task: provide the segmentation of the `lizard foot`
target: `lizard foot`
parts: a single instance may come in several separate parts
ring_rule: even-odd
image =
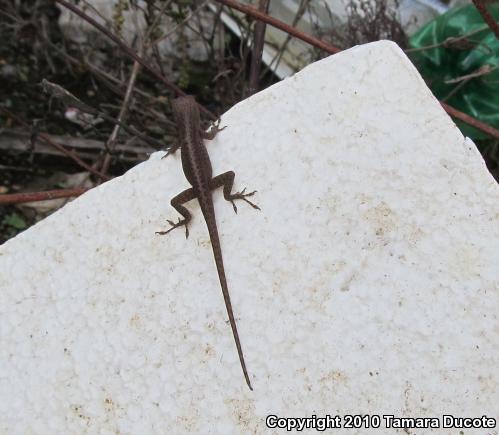
[[[173,152],[171,148],[167,148],[169,149],[166,149],[166,153],[165,154],[161,159],[164,159],[168,157],[169,155],[174,154],[174,150]]]
[[[241,199],[248,203],[251,206],[256,209],[260,210],[260,208],[255,204],[248,200],[248,199],[245,197],[252,196],[257,192],[256,190],[249,193],[245,193],[246,188],[242,188],[244,189],[240,192],[237,192],[229,197],[229,199],[231,202],[233,206],[235,213],[237,213],[237,208],[234,202],[236,200]]]
[[[212,128],[213,129],[215,129],[217,133],[225,129],[227,126],[220,128],[221,118],[219,118],[213,123]]]
[[[203,139],[211,140],[215,138],[218,133],[226,128],[226,126],[220,128],[220,118],[218,118],[211,126],[209,131],[207,132],[202,131],[202,135]]]
[[[177,223],[172,222],[171,220],[167,220],[167,221],[171,226],[170,230],[156,232],[156,234],[163,235],[167,234],[176,228],[183,226],[185,226],[186,238],[187,239],[189,235],[189,233],[186,219],[180,219],[180,217]]]
[[[163,159],[171,155],[175,154],[177,150],[180,147],[176,144],[174,144],[165,150],[166,152],[164,156],[160,159]]]

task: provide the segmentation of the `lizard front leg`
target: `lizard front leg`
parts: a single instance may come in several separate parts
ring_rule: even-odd
[[[175,154],[178,149],[181,148],[181,144],[179,143],[175,143],[169,147],[166,151],[165,155],[161,158],[163,159],[167,157],[172,154]]]
[[[211,191],[217,188],[223,186],[224,199],[231,202],[235,212],[237,213],[237,208],[234,202],[236,200],[243,200],[256,209],[261,210],[258,206],[247,199],[248,196],[253,196],[256,192],[245,193],[246,187],[241,192],[231,193],[234,182],[235,174],[233,171],[228,171],[213,178],[212,179],[210,185]]]
[[[171,200],[171,204],[183,217],[183,219],[179,219],[177,223],[172,222],[170,219],[166,221],[172,226],[169,230],[164,231],[156,232],[156,234],[163,235],[167,234],[174,229],[185,225],[186,237],[187,239],[189,234],[188,228],[188,224],[192,217],[189,211],[182,205],[191,200],[197,198],[193,188],[189,188],[191,189],[187,189],[176,196]]]
[[[225,126],[221,128],[219,126],[221,121],[219,117],[211,126],[210,130],[208,131],[201,131],[201,137],[206,140],[211,140],[215,138],[215,137],[218,133],[226,128],[226,126]]]

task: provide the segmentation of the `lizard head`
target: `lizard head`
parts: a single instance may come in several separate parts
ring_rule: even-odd
[[[172,101],[172,106],[174,117],[177,123],[182,122],[186,116],[190,116],[192,120],[193,119],[199,118],[199,108],[196,102],[194,97],[190,95],[186,95],[177,98]]]

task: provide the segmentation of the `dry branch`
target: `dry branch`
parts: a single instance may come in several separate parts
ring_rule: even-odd
[[[220,3],[242,12],[288,33],[310,44],[331,54],[339,53],[342,50],[317,38],[311,36],[289,25],[266,14],[251,6],[244,5],[233,0],[214,0]],[[79,9],[64,0],[54,0],[69,9],[91,24],[116,43],[124,51],[131,57],[142,65],[148,71],[172,89],[179,95],[186,94],[149,65],[121,40]],[[499,130],[496,129],[444,103],[441,103],[443,108],[450,115],[490,135],[495,138],[499,139]],[[208,113],[212,119],[215,119],[214,115],[202,106],[200,106],[201,110]]]
[[[3,129],[0,133],[0,150],[20,152],[32,152],[35,154],[39,154],[61,156],[66,155],[58,149],[51,146],[44,142],[40,142],[33,148],[30,142],[30,133],[25,130],[9,129]],[[105,143],[103,142],[84,138],[65,136],[47,135],[51,140],[60,144],[67,149],[71,149],[78,150],[79,157],[87,159],[95,159],[97,155],[105,151]],[[129,162],[141,162],[147,159],[149,154],[156,150],[140,141],[134,141],[133,144],[116,144],[114,151],[119,154],[121,160]]]
[[[51,137],[45,133],[37,132],[36,135],[32,135],[30,140],[34,143],[38,143],[40,138],[41,139],[71,159],[77,164],[81,167],[85,169],[93,174],[98,176],[108,181],[111,178],[96,170],[92,167],[84,162],[73,150],[69,150],[60,144],[51,139]],[[29,125],[17,116],[8,110],[0,106],[0,112],[4,114],[18,123],[24,126],[25,128],[30,129]]]
[[[488,26],[495,35],[498,40],[499,38],[499,24],[495,20],[491,13],[487,9],[484,0],[472,0],[476,8],[481,15],[483,19]]]
[[[35,192],[22,193],[12,194],[6,194],[0,195],[0,205],[16,204],[23,203],[41,201],[63,198],[75,197],[80,195],[84,193],[90,188],[78,187],[77,188],[53,190],[49,191]]]

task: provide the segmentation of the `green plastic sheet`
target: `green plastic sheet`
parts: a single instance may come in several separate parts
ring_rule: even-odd
[[[409,51],[410,56],[436,97],[457,109],[470,115],[489,125],[499,128],[499,41],[485,23],[476,8],[470,4],[449,11],[424,26],[409,39],[409,48],[418,49]],[[478,130],[456,120],[459,127],[464,134],[474,139],[489,138],[486,134]],[[499,1],[486,6],[494,18],[499,21]],[[448,38],[461,38],[450,45]],[[446,41],[445,46],[441,45]]]

